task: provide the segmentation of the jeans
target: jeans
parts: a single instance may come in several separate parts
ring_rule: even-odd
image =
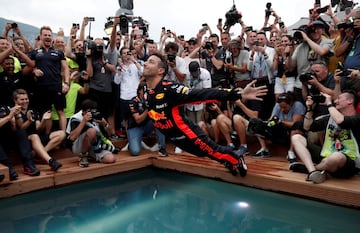
[[[159,148],[165,148],[165,137],[161,132],[154,128],[154,127],[151,121],[148,121],[144,126],[136,127],[131,128],[127,130],[128,138],[128,149],[131,155],[136,156],[140,154],[142,147],[141,143],[144,135],[148,136],[149,135],[155,130],[157,141],[158,145],[159,143]]]

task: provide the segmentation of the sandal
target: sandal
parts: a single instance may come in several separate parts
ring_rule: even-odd
[[[306,181],[311,181],[316,184],[322,183],[327,179],[327,175],[325,171],[315,170],[311,172],[310,172],[307,177]]]

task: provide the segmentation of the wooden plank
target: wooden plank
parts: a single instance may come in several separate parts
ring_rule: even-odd
[[[22,165],[18,163],[15,167],[20,179],[12,182],[2,182],[0,186],[0,198],[10,197],[19,194],[73,183],[91,179],[98,177],[124,172],[149,166],[154,166],[159,168],[168,169],[189,173],[233,183],[262,189],[285,193],[353,207],[360,208],[360,176],[356,176],[350,179],[343,180],[332,178],[321,184],[316,185],[305,181],[306,174],[295,173],[288,170],[288,165],[284,154],[278,155],[273,153],[273,157],[265,159],[255,159],[249,156],[245,158],[248,166],[248,173],[246,177],[232,176],[224,166],[215,161],[205,158],[197,157],[187,153],[179,155],[173,154],[174,146],[170,144],[166,150],[171,153],[169,157],[159,157],[156,152],[143,151],[140,156],[132,156],[127,152],[119,152],[116,163],[112,164],[104,164],[91,162],[89,168],[80,168],[78,165],[78,157],[65,148],[52,153],[64,166],[57,172],[51,171],[49,165],[36,165],[41,171],[40,177],[32,177],[22,174]],[[278,150],[286,154],[286,147]],[[250,149],[255,152],[257,148]],[[120,145],[125,145],[124,140]]]

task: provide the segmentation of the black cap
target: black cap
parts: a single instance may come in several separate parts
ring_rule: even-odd
[[[196,61],[192,61],[189,63],[189,67],[188,65],[190,73],[193,73],[198,71],[200,67],[199,63]]]
[[[319,20],[316,20],[311,23],[311,24],[315,26],[325,27],[325,26],[324,22],[323,22]]]
[[[197,44],[197,38],[193,37],[191,38],[187,41],[188,43],[193,42],[191,43]]]

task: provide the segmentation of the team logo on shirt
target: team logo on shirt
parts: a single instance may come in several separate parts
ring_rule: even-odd
[[[160,93],[156,95],[155,98],[159,100],[159,99],[163,99],[164,97],[164,93]]]

